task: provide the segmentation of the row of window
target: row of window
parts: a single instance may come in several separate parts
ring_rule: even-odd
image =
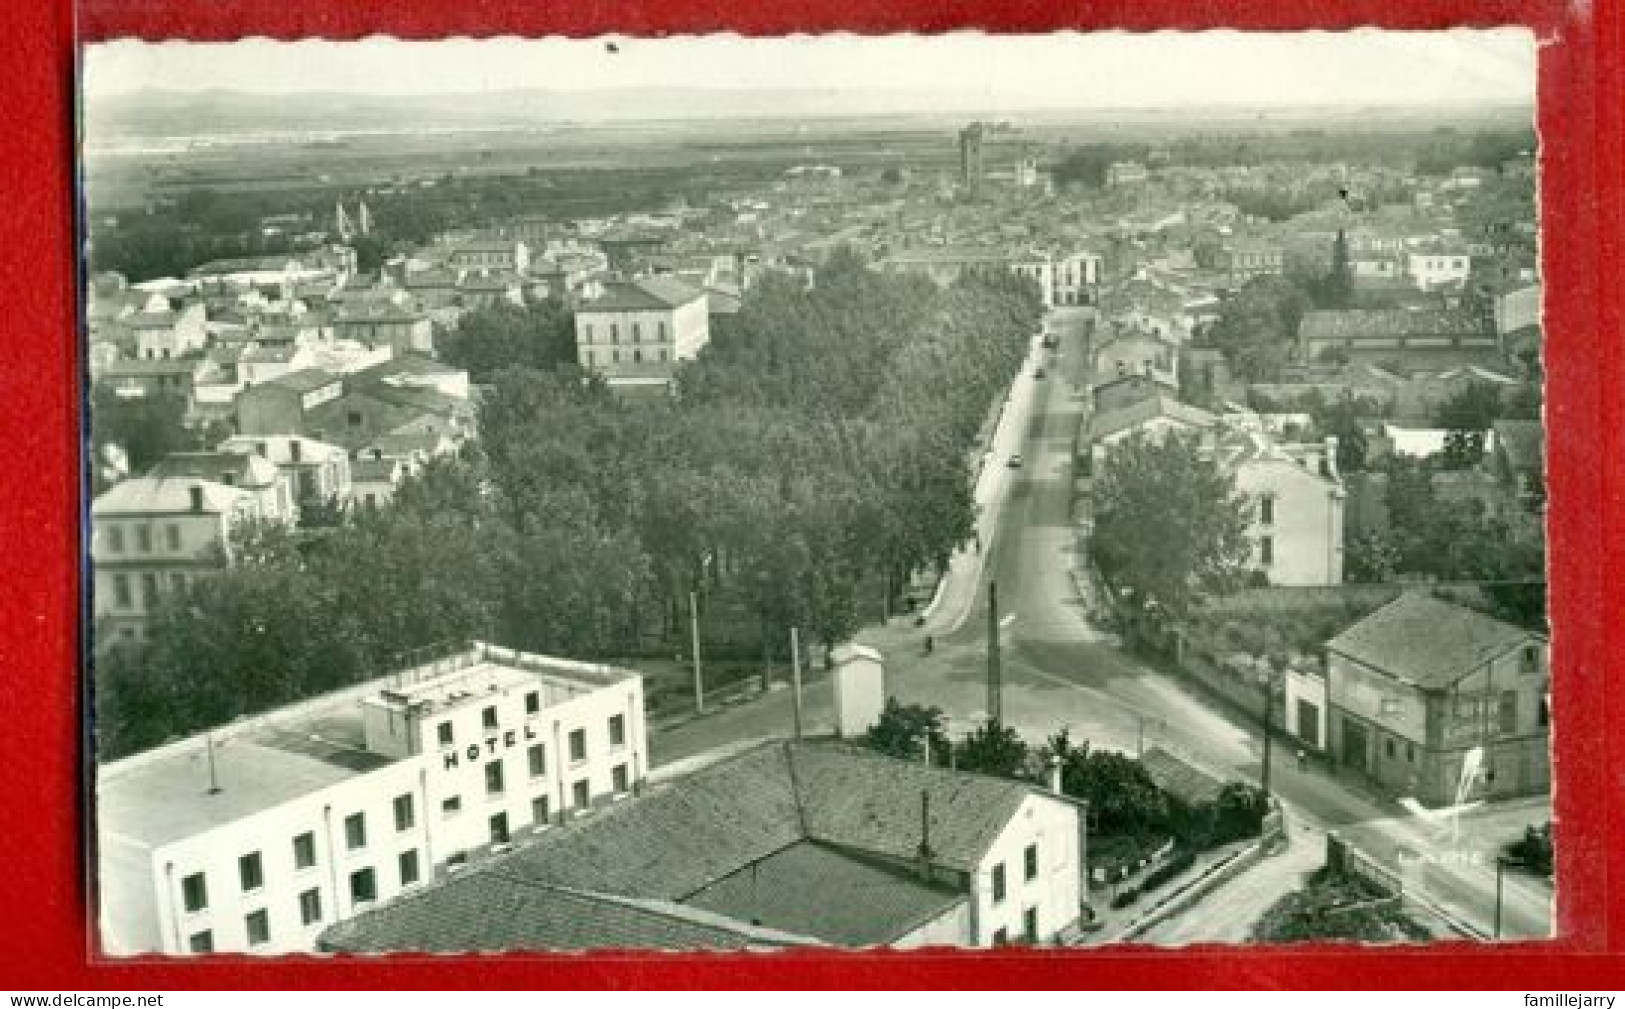
[[[574,764],[587,760],[587,740],[585,728],[577,728],[568,733],[569,760]],[[610,746],[615,749],[626,744],[626,720],[624,714],[615,714],[607,719],[607,729]],[[456,745],[455,725],[448,720],[436,724],[437,743],[444,748]],[[497,731],[500,725],[497,706],[487,706],[481,711],[482,730]],[[542,744],[530,746],[532,772],[535,776],[544,773],[545,767]],[[539,692],[533,691],[525,694],[525,708],[527,716],[539,714],[541,709]]]
[[[610,351],[607,357],[596,355],[590,350],[585,351],[583,365],[590,367],[601,363],[618,364],[622,363],[622,357],[619,349]],[[665,363],[670,359],[667,349],[661,348],[649,359],[649,363]],[[627,363],[645,363],[645,358],[641,349],[634,349],[627,359]]]
[[[108,524],[104,527],[106,548],[109,553],[124,553],[126,545],[124,525],[119,524]],[[142,523],[132,526],[135,543],[135,552],[144,554],[153,552],[153,530],[150,524]],[[177,551],[181,549],[181,531],[178,523],[168,523],[163,527],[165,546],[169,551]]]
[[[487,764],[485,770],[485,784],[487,799],[502,797],[506,790],[502,761],[494,761]],[[571,783],[572,807],[580,811],[589,807],[591,799],[590,784],[585,778]],[[630,773],[627,764],[613,766],[611,773],[611,787],[616,794],[623,794],[630,791]],[[463,807],[461,795],[451,795],[441,801],[441,816],[448,819],[460,814]],[[533,778],[545,773],[540,746],[531,747],[530,773]],[[533,819],[544,823],[548,817],[546,796],[532,799]]]
[[[1027,882],[1035,881],[1039,873],[1039,851],[1036,842],[1023,849],[1023,879]],[[1002,861],[992,868],[992,901],[996,904],[1002,902],[1006,897],[1007,890],[1006,875],[1006,867]]]
[[[129,574],[120,572],[112,575],[113,607],[119,609],[136,609],[137,605],[133,581]],[[150,608],[155,605],[164,589],[158,573],[148,572],[139,575],[141,590],[142,604]],[[187,585],[187,575],[176,572],[168,575],[168,591],[176,593],[183,592]]]
[[[1037,944],[1040,940],[1039,912],[1036,906],[1025,908],[1023,915],[1023,942],[1030,944]],[[1009,945],[1010,941],[1008,928],[1002,927],[994,932],[992,939],[995,946],[1004,946]]]
[[[658,343],[666,341],[668,334],[667,324],[663,321],[656,322],[655,338]],[[638,343],[642,341],[643,332],[640,323],[634,322],[630,324],[631,343]],[[620,324],[611,322],[608,326],[609,343],[620,343]],[[582,327],[583,342],[588,343],[594,342],[594,328],[592,324],[584,323]]]
[[[352,904],[366,904],[378,899],[377,873],[373,867],[364,867],[350,873],[348,883]],[[251,948],[267,944],[271,941],[270,917],[267,908],[260,908],[245,914],[244,922],[248,943]],[[301,926],[306,929],[324,920],[321,888],[310,888],[300,893],[297,899]],[[397,870],[401,888],[409,887],[419,882],[422,876],[419,851],[413,847],[397,855]],[[190,934],[187,947],[194,953],[208,953],[214,950],[213,930],[203,930]]]

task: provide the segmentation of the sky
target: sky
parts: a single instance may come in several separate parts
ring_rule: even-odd
[[[1511,28],[1433,32],[1199,33],[1108,33],[999,36],[968,32],[934,36],[801,36],[754,40],[728,35],[650,39],[610,37],[592,40],[498,38],[411,42],[379,37],[353,42],[248,40],[227,44],[121,41],[89,47],[84,57],[87,101],[147,89],[190,91],[221,89],[276,94],[323,91],[394,95],[462,93],[527,88],[567,91],[645,87],[690,87],[761,90],[785,88],[934,91],[946,105],[969,100],[984,108],[1139,107],[1177,105],[1464,105],[1533,103],[1536,44],[1530,31]]]

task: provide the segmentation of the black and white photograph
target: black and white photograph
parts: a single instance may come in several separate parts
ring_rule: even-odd
[[[135,956],[1040,947],[1075,951],[1204,943],[1487,943],[1556,937],[1545,492],[1540,247],[1537,206],[1536,35],[1524,27],[1418,31],[832,35],[97,42],[80,53],[78,127],[86,479],[85,641],[91,935],[101,954]]]

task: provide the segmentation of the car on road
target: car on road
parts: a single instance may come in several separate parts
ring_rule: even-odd
[[[1023,458],[1020,453],[1016,453],[1011,455],[1008,462],[1009,468],[1020,468],[1023,463]]]

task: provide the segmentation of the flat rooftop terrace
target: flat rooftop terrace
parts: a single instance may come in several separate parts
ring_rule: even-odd
[[[155,847],[250,816],[388,766],[398,759],[366,749],[363,705],[380,701],[389,704],[426,702],[438,709],[479,703],[496,690],[540,690],[543,710],[639,675],[620,668],[530,654],[478,643],[469,649],[297,704],[250,717],[98,767],[96,803],[102,840]]]

